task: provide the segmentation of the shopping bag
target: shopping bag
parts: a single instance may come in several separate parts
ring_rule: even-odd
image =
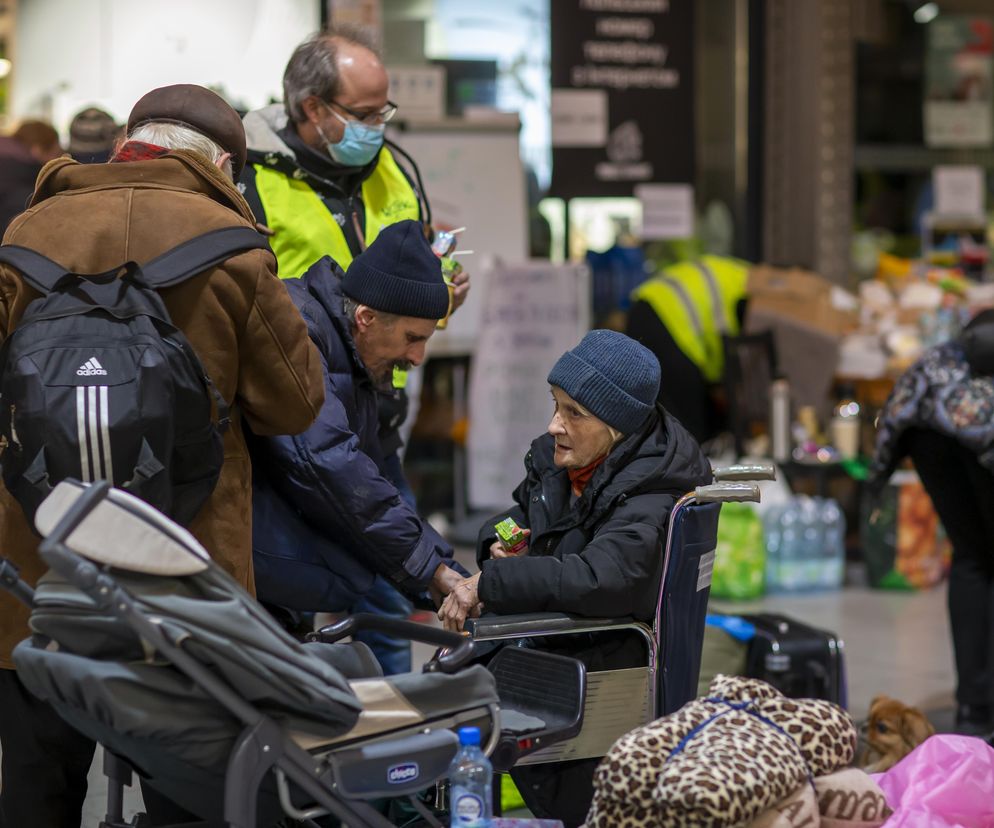
[[[746,600],[761,596],[764,591],[764,575],[766,560],[762,521],[750,504],[731,502],[722,505],[717,532],[717,543],[711,590],[711,596],[720,599]]]
[[[888,771],[874,777],[894,812],[883,828],[964,828],[994,828],[994,749],[977,737],[938,734],[929,738]]]
[[[951,554],[951,547],[928,495],[915,472],[902,470],[894,474],[888,484],[879,493],[865,492],[861,505],[861,539],[869,584],[878,588],[913,590],[929,588],[941,582],[948,571]]]

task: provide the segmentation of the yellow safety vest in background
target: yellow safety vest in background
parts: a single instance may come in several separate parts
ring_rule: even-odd
[[[314,262],[327,254],[346,270],[354,257],[344,233],[331,212],[311,186],[304,181],[263,165],[254,165],[256,172],[256,188],[266,215],[267,225],[274,233],[268,241],[277,259],[280,278],[295,278],[303,275]],[[366,246],[372,243],[383,227],[405,219],[420,220],[419,203],[415,191],[386,147],[380,150],[378,163],[360,188],[365,217],[364,237]],[[351,215],[346,215],[344,220],[351,221]]]
[[[694,362],[708,381],[715,382],[721,379],[724,365],[721,334],[736,335],[740,332],[735,306],[746,294],[749,265],[741,260],[706,255],[697,260],[674,263],[641,285],[632,294],[633,301],[645,301],[652,307],[682,352]]]

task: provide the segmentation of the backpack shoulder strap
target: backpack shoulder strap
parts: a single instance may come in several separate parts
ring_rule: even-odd
[[[146,283],[157,289],[174,286],[219,264],[238,253],[252,249],[269,249],[268,241],[256,230],[249,227],[238,226],[218,229],[193,238],[169,250],[140,267]]]
[[[0,263],[8,264],[20,273],[22,280],[41,293],[46,295],[52,291],[56,285],[62,278],[70,273],[65,267],[32,249],[16,245],[0,245]]]

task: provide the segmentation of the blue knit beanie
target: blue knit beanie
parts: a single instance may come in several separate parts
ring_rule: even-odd
[[[660,384],[660,367],[656,356],[647,348],[625,335],[609,330],[594,330],[587,334],[576,347],[562,355],[548,375],[548,383],[560,388],[573,399],[605,423],[623,434],[630,434],[642,426],[654,408]]]
[[[433,252],[420,223],[409,219],[386,226],[367,249],[353,259],[342,281],[342,292],[357,302],[380,311],[404,316],[438,320],[445,317],[449,308],[449,292],[442,276],[440,260]]]

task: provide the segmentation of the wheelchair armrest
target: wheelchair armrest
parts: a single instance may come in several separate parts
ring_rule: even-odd
[[[526,613],[520,614],[485,616],[465,621],[464,629],[469,632],[474,640],[488,640],[592,631],[597,631],[610,628],[635,626],[637,622],[632,617],[614,618],[593,618],[577,616],[565,613]]]

